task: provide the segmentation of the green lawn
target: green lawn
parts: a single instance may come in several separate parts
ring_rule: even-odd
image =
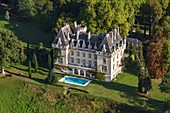
[[[58,82],[57,85],[62,86],[69,86],[69,87],[87,91],[91,95],[99,97],[110,98],[108,99],[114,100],[118,102],[126,103],[133,106],[139,106],[144,107],[144,102],[147,103],[147,107],[148,109],[157,110],[161,111],[163,108],[163,103],[164,97],[162,93],[160,91],[158,85],[159,87],[160,80],[152,80],[152,84],[153,88],[150,92],[150,97],[148,97],[145,95],[139,95],[137,92],[137,76],[134,75],[127,72],[120,74],[117,79],[112,82],[104,82],[93,80],[90,84],[85,87],[83,87],[67,84]],[[14,74],[18,74],[23,73],[24,75],[24,77],[19,77],[19,78],[24,80],[25,81],[39,85],[44,85],[46,76],[47,74],[47,70],[45,71],[39,70],[39,73],[33,73],[33,79],[29,79],[27,75],[27,72],[24,72],[28,69],[26,68],[28,67],[21,65],[13,67],[12,67],[8,70]],[[58,74],[57,75],[59,80],[62,76],[64,75]],[[51,87],[55,89],[55,87],[53,86]]]
[[[18,38],[24,42],[27,42],[29,39],[30,44],[35,45],[35,44],[39,44],[39,42],[43,42],[46,47],[50,47],[51,46],[50,41],[53,41],[52,32],[50,31],[43,31],[41,25],[40,25],[41,23],[33,21],[31,22],[25,22],[27,23],[16,21],[18,20],[10,20],[10,22],[8,22],[4,20],[0,20],[0,29],[7,29],[13,31]]]

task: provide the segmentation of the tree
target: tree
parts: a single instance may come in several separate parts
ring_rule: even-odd
[[[149,73],[152,78],[161,78],[165,72],[165,69],[163,63],[163,48],[164,38],[163,34],[164,36],[164,31],[162,27],[158,26],[155,26],[152,37],[148,46],[147,51],[146,59],[147,61],[147,66]]]
[[[126,0],[122,1],[118,1],[112,0],[108,2],[109,1],[103,0],[97,0],[89,1],[89,0],[84,3],[85,8],[82,8],[80,15],[82,22],[86,24],[91,32],[95,32],[99,33],[103,32],[107,32],[112,29],[117,28],[115,27],[119,26],[124,29],[120,29],[120,32],[123,33],[128,34],[128,32],[130,29],[130,28],[134,22],[135,12],[136,4]]]
[[[36,10],[35,6],[36,8],[34,1],[32,0],[18,0],[17,8],[19,13],[22,17],[27,17],[28,18],[32,17],[36,14]]]
[[[28,74],[31,79],[32,76],[32,72],[31,65],[31,61],[29,61],[28,70]]]
[[[163,45],[163,65],[165,72],[166,72],[170,71],[170,40],[165,40],[164,44]]]
[[[167,94],[170,94],[170,72],[169,72],[167,73],[163,76],[161,84],[159,85],[160,87],[161,93],[162,91],[165,95],[165,106],[167,102]],[[166,111],[166,108],[165,109]]]
[[[52,68],[52,64],[51,66],[52,62],[50,54],[48,54],[48,69],[51,70]]]
[[[135,61],[137,65],[138,71],[138,91],[141,93],[143,93],[143,87],[144,89],[144,93],[146,93],[146,95],[151,88],[152,88],[151,81],[149,76],[147,67],[145,65],[145,61],[143,55],[143,47],[141,42],[139,40],[138,45],[138,47],[134,46],[137,48],[133,50],[135,55],[135,59],[136,59]]]
[[[38,71],[38,62],[37,57],[34,51],[33,57],[33,61],[34,67],[36,74]]]
[[[10,17],[8,9],[5,14],[5,18],[8,22],[10,19]]]
[[[1,70],[2,74],[5,74],[4,67],[9,65],[8,61],[7,63],[8,58],[7,55],[7,51],[5,51],[4,44],[2,41],[0,44],[0,60]]]
[[[56,77],[54,72],[51,70],[50,69],[46,79],[49,84],[53,84],[57,82],[57,77]]]
[[[27,52],[26,50],[27,54],[26,52],[27,58],[29,61],[30,59],[30,52],[29,47],[30,49],[29,45],[29,41],[27,41]]]
[[[12,31],[4,30],[0,30],[0,67],[3,73],[4,73],[4,69],[5,67],[9,67],[9,64],[12,63],[20,63],[20,51],[22,47],[22,45],[20,41],[18,39],[14,34]]]

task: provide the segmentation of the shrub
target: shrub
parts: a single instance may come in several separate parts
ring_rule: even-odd
[[[46,79],[47,81],[47,83],[52,84],[56,83],[57,81],[57,77],[56,77],[54,72],[51,70],[48,74]]]

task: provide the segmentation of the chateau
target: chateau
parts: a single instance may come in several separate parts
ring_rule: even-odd
[[[81,76],[83,76],[94,77],[94,76],[91,72],[91,70],[96,70],[99,72],[104,73],[105,79],[106,81],[110,81],[123,71],[123,65],[122,63],[123,59],[124,51],[126,48],[126,37],[122,38],[119,33],[119,27],[109,32],[110,33],[93,34],[89,32],[87,34],[87,26],[81,25],[77,25],[76,21],[75,23],[74,21],[74,30],[72,31],[69,25],[65,24],[61,29],[58,34],[55,38],[52,44],[52,47],[60,49],[61,53],[60,58],[55,59],[55,64],[66,66],[69,68],[65,71],[72,74],[77,74]]]

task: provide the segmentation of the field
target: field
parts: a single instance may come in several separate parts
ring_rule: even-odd
[[[130,74],[127,70],[127,72],[120,74],[117,79],[110,83],[102,81],[104,82],[93,80],[88,86],[84,87],[75,86],[75,85],[66,84],[58,82],[56,85],[57,86],[51,86],[53,90],[54,89],[60,87],[69,87],[74,91],[79,91],[88,92],[89,95],[97,97],[101,97],[106,99],[110,99],[118,102],[125,103],[129,105],[143,107],[146,109],[156,110],[158,111],[162,111],[163,107],[163,103],[164,97],[162,93],[160,91],[158,86],[160,82],[160,80],[152,80],[152,84],[153,88],[150,92],[150,94],[149,96],[137,94],[137,76],[133,74]],[[43,69],[40,69],[38,73],[33,73],[33,75],[32,79],[30,79],[28,78],[26,70],[27,70],[27,67],[22,65],[17,65],[19,66],[13,66],[9,69],[7,69],[7,72],[14,74],[12,75],[17,75],[16,77],[19,79],[26,81],[30,83],[35,84],[40,86],[44,86],[45,82],[45,79],[47,74],[47,70]],[[59,79],[64,76],[61,74],[56,74],[57,78]],[[22,76],[19,74],[22,73]]]

